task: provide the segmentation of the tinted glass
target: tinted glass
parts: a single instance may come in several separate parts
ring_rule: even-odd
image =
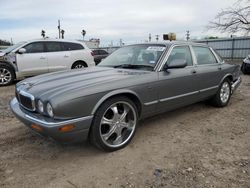
[[[214,55],[213,54],[210,49],[206,47],[202,47],[194,46],[193,48],[195,55],[197,59],[197,64],[200,65],[209,64],[213,64],[217,63],[217,62]]]
[[[61,43],[57,42],[46,42],[46,51],[49,52],[55,52],[62,51]]]
[[[80,50],[85,48],[80,44],[76,43],[72,43],[66,42],[64,44],[63,42],[64,48],[66,51],[76,50]]]
[[[24,48],[26,49],[26,53],[40,53],[44,52],[44,46],[42,42],[37,42],[35,43],[31,43],[25,46]]]
[[[169,59],[168,57],[167,64],[168,64],[172,61],[178,59],[185,60],[187,62],[187,66],[191,66],[193,65],[192,58],[190,50],[188,46],[176,46],[178,47],[174,47],[170,54]]]
[[[99,51],[100,55],[104,55],[108,54],[105,50],[101,50]]]

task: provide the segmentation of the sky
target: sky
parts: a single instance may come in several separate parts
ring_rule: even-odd
[[[26,40],[40,38],[42,29],[46,31],[46,36],[53,38],[58,37],[58,18],[61,22],[61,28],[65,30],[65,39],[82,39],[81,33],[82,29],[86,30],[86,34],[85,39],[96,38],[100,38],[102,46],[108,45],[112,43],[115,45],[119,43],[120,39],[126,44],[147,41],[150,32],[152,36],[152,41],[155,41],[155,35],[160,35],[160,40],[162,40],[162,34],[172,32],[176,33],[178,39],[185,39],[185,33],[189,29],[191,38],[201,38],[207,36],[229,36],[229,34],[221,33],[214,31],[207,31],[206,26],[209,21],[213,20],[216,15],[220,10],[233,5],[237,0],[38,0],[0,0],[0,39],[11,40],[15,43]]]

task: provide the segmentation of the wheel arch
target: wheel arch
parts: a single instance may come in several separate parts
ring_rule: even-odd
[[[93,115],[94,115],[98,108],[106,101],[111,98],[119,96],[123,96],[127,97],[136,105],[138,112],[139,117],[140,117],[142,109],[142,103],[139,97],[134,91],[128,90],[115,90],[117,91],[113,91],[103,96],[97,103],[94,107],[91,113]]]
[[[72,64],[71,69],[73,69],[74,65],[78,63],[82,63],[85,67],[88,67],[88,65],[85,61],[81,60],[78,60],[76,61]]]
[[[231,81],[229,82],[233,82],[233,75],[229,73],[225,75],[221,80],[219,84],[220,85],[221,85],[223,81],[227,78]]]

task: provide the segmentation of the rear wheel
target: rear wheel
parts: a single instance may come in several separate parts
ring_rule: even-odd
[[[0,86],[6,86],[12,84],[14,79],[14,71],[8,66],[4,65],[0,65]]]
[[[138,119],[138,114],[137,109],[135,105],[131,100],[126,97],[116,97],[109,99],[103,103],[96,113],[93,122],[90,134],[90,138],[92,143],[99,148],[108,151],[114,151],[122,148],[126,146],[130,142],[134,135],[136,130]]]
[[[230,99],[231,95],[231,85],[230,80],[226,78],[221,84],[219,90],[218,89],[217,94],[213,97],[211,101],[213,105],[219,107],[223,107],[227,105]]]
[[[81,69],[87,67],[86,63],[82,62],[78,61],[80,62],[76,62],[72,65],[72,69]]]

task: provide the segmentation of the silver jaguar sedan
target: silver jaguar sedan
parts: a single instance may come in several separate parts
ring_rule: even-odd
[[[36,132],[62,142],[79,142],[88,139],[97,147],[106,151],[114,151],[125,147],[132,139],[136,131],[138,120],[151,116],[201,101],[208,100],[213,105],[219,107],[223,107],[227,105],[234,90],[238,87],[241,82],[240,73],[240,66],[225,63],[213,49],[205,45],[201,44],[181,42],[170,42],[166,43],[149,43],[132,45],[126,46],[117,50],[104,60],[96,67],[79,70],[66,71],[42,75],[24,80],[16,85],[16,96],[10,103],[12,111],[23,123]]]

